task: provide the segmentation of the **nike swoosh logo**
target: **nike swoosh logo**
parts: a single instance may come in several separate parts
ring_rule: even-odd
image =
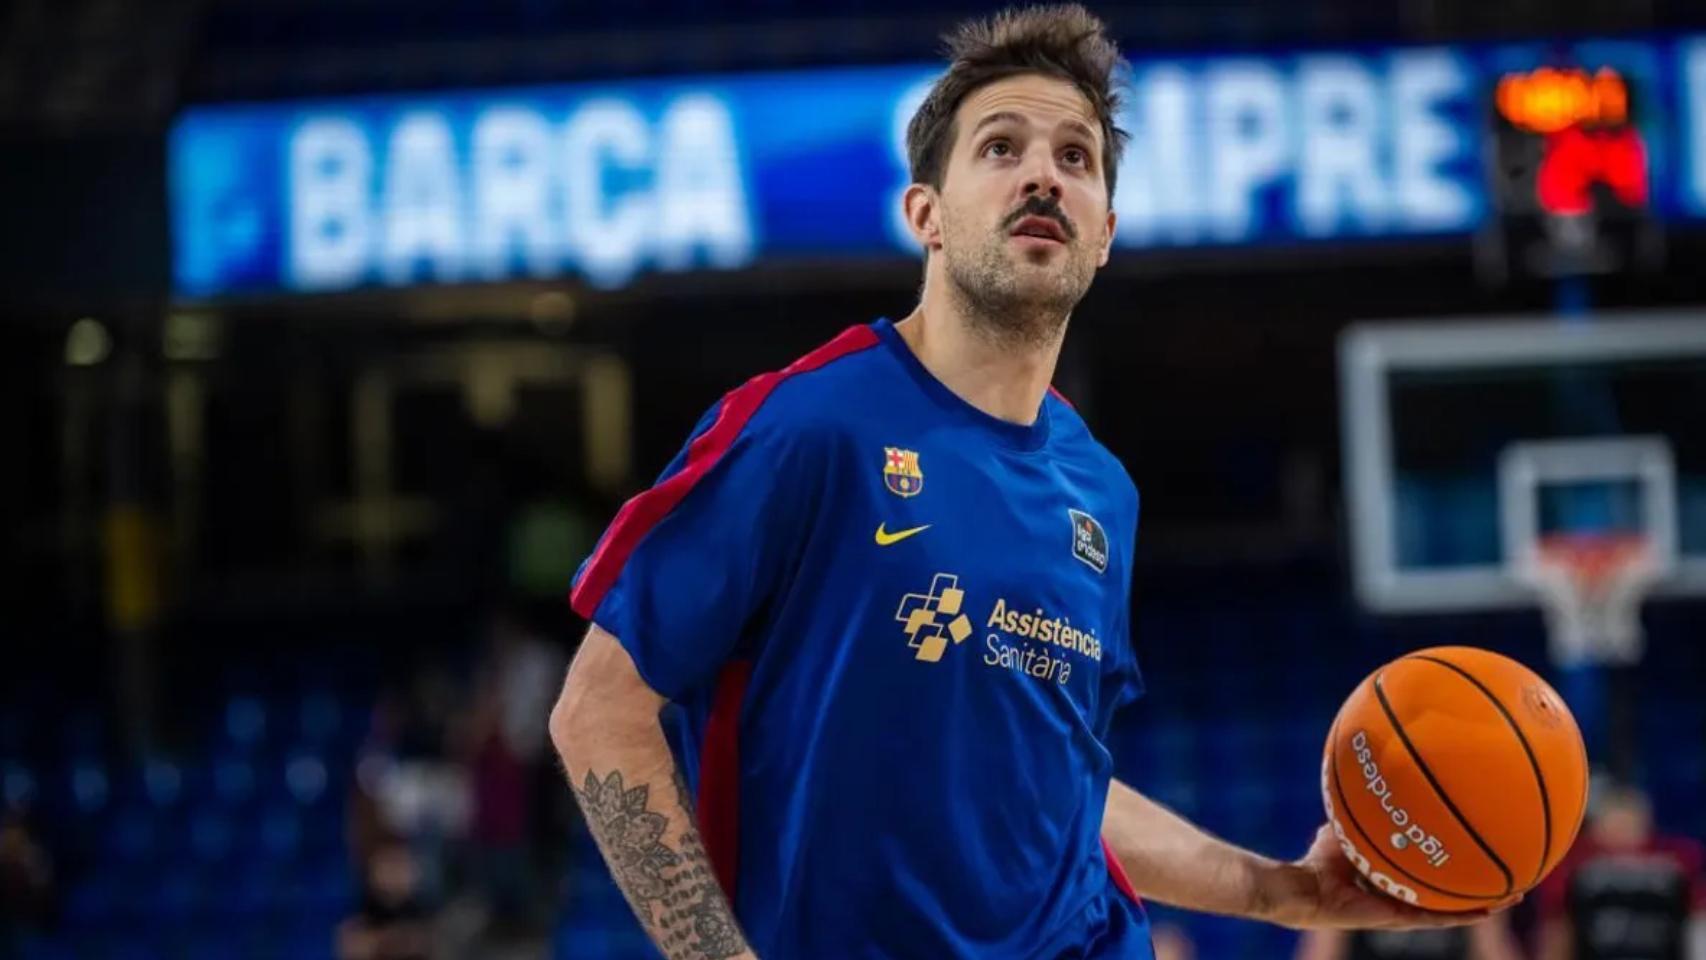
[[[875,533],[875,542],[880,546],[886,546],[891,545],[928,529],[931,525],[927,524],[916,527],[890,533],[885,530],[885,525],[880,523]]]

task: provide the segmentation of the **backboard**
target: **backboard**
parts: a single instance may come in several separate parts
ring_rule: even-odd
[[[1651,546],[1664,573],[1653,586],[1655,595],[1706,595],[1706,312],[1595,315],[1591,320],[1497,318],[1467,323],[1438,321],[1359,325],[1346,332],[1340,343],[1341,409],[1354,576],[1359,599],[1371,610],[1384,613],[1461,611],[1534,606],[1539,598],[1521,574],[1542,539],[1579,535],[1640,537]]]

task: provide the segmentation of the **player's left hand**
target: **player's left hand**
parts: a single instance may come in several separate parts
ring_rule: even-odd
[[[1519,895],[1488,909],[1461,913],[1439,913],[1414,907],[1374,890],[1344,854],[1330,826],[1320,827],[1306,856],[1287,866],[1287,880],[1269,905],[1273,922],[1296,929],[1402,929],[1457,926],[1475,923],[1521,901]]]

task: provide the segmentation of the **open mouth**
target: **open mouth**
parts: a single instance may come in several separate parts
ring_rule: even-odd
[[[1064,228],[1056,221],[1047,217],[1034,215],[1025,217],[1016,223],[1012,231],[1012,236],[1022,236],[1048,240],[1058,243],[1066,243],[1067,237]]]

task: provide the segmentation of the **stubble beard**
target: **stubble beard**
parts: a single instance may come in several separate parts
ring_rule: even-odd
[[[981,243],[946,243],[942,249],[949,289],[974,332],[996,343],[1016,347],[1039,347],[1054,343],[1060,337],[1073,309],[1086,293],[1094,275],[1094,265],[1074,240],[1063,253],[1065,261],[1052,269],[1028,263],[1015,263],[1010,248],[1010,235],[1003,230]],[[1023,273],[1045,274],[1026,278]]]

